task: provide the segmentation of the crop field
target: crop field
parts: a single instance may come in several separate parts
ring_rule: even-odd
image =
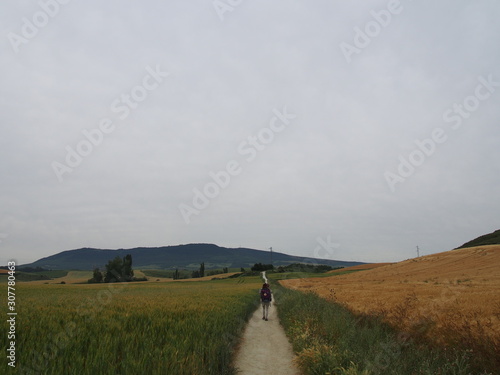
[[[69,271],[65,276],[61,277],[57,277],[52,280],[38,280],[31,282],[38,284],[59,283],[63,282],[68,283],[78,284],[85,283],[92,277],[92,271]]]
[[[230,277],[242,272],[232,272],[224,274],[218,274],[210,276],[206,276],[201,278],[191,278],[175,280],[164,275],[168,272],[163,271],[151,270],[144,271],[140,270],[134,270],[134,276],[140,278],[146,277],[149,280],[146,282],[190,282],[209,281],[215,279],[229,278]],[[30,283],[39,284],[59,284],[63,282],[67,284],[82,284],[87,282],[93,275],[93,271],[70,271],[64,276],[60,277],[56,277],[50,280],[39,280],[33,281]],[[50,272],[57,272],[57,270],[43,273],[51,276]]]
[[[344,305],[352,312],[378,316],[408,335],[425,339],[442,346],[452,345],[483,353],[486,356],[499,358],[500,344],[500,244],[461,249],[421,257],[364,271],[324,278],[308,278],[280,281],[284,286],[303,291],[312,291],[328,300],[335,301]]]
[[[184,283],[127,283],[105,284],[64,284],[18,283],[16,287],[17,303],[17,327],[16,338],[17,354],[16,369],[8,372],[14,374],[216,374],[232,374],[231,361],[232,352],[247,319],[256,308],[258,299],[259,277],[248,277],[239,279]],[[1,325],[0,336],[7,337],[6,325]],[[5,339],[1,341],[0,349],[6,353]]]
[[[394,263],[372,263],[370,264],[364,264],[335,270],[329,271],[328,274],[341,274],[347,272],[351,273],[354,272],[364,270],[372,269],[392,264]]]
[[[306,293],[277,286],[274,291],[279,302],[279,313],[281,322],[291,340],[296,356],[294,360],[304,375],[414,375],[418,374],[447,375],[489,375],[499,373],[486,370],[493,367],[478,363],[474,352],[459,350],[452,350],[431,346],[409,338],[383,323],[376,317],[360,317],[352,313],[337,303],[324,299],[313,293]]]

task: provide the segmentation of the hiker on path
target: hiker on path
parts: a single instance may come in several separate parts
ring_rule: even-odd
[[[271,291],[269,288],[269,284],[265,283],[264,283],[260,291],[260,296],[262,304],[263,310],[263,320],[268,321],[268,315],[269,309],[272,299]]]

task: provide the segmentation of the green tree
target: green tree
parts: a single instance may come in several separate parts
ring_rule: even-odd
[[[93,277],[87,281],[89,282],[87,283],[101,283],[103,280],[103,276],[102,272],[100,272],[99,268],[95,268],[93,271]]]
[[[205,267],[204,262],[200,264],[199,277],[204,277],[205,273]]]
[[[121,271],[122,278],[126,281],[132,281],[134,277],[134,272],[132,268],[132,257],[129,253],[123,258],[122,273]]]
[[[192,271],[192,278],[199,278],[200,276],[200,271],[198,270],[194,270],[196,271]]]
[[[94,282],[99,283],[103,281],[103,276],[99,268],[95,268],[93,272],[93,278]]]
[[[118,256],[108,262],[105,266],[106,270],[104,278],[104,282],[108,283],[111,282],[117,282],[130,281],[134,280],[134,273],[132,267],[132,256],[128,253],[123,259]]]
[[[112,260],[108,261],[108,262],[105,267],[106,271],[105,272],[104,282],[108,283],[111,282],[122,281],[121,272],[123,264],[123,259],[118,256]]]
[[[267,264],[257,263],[250,269],[253,271],[257,271],[259,272],[269,270],[273,270],[274,268],[275,267],[271,264]]]

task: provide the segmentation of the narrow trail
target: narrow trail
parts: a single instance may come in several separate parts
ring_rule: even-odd
[[[245,329],[241,345],[235,359],[235,365],[240,375],[260,375],[268,373],[275,375],[300,375],[301,373],[293,363],[294,353],[283,328],[280,324],[274,303],[274,295],[273,301],[269,310],[269,321],[262,320],[262,308],[260,304],[258,308],[249,321]],[[264,271],[262,277],[266,283],[268,282]]]

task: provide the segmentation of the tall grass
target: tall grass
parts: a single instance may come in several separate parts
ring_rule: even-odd
[[[18,284],[17,366],[11,374],[98,374],[103,375],[114,374],[233,374],[235,370],[231,366],[232,352],[246,321],[256,308],[259,278],[248,278],[242,283],[236,280],[186,283],[164,283],[89,285],[46,285]],[[6,337],[6,325],[0,327],[0,337]],[[1,340],[0,349],[5,352],[5,340]]]
[[[363,316],[356,316],[340,305],[328,301],[312,293],[305,293],[284,288],[275,284],[274,289],[279,316],[297,355],[296,361],[305,374],[385,374],[403,375],[410,374],[436,374],[447,375],[486,374],[487,372],[471,368],[471,358],[474,353],[427,347],[415,341],[406,334],[398,333],[375,317]]]
[[[426,308],[419,308],[419,299],[414,293],[408,295],[401,303],[389,309],[380,309],[377,313],[382,319],[400,331],[404,331],[416,341],[428,343],[445,348],[454,348],[463,352],[473,352],[472,363],[476,368],[485,368],[500,371],[500,338],[497,326],[493,321],[494,316],[486,320],[480,310],[463,312],[462,306],[457,300],[453,305],[440,309],[439,305]],[[496,319],[500,318],[497,313]]]

